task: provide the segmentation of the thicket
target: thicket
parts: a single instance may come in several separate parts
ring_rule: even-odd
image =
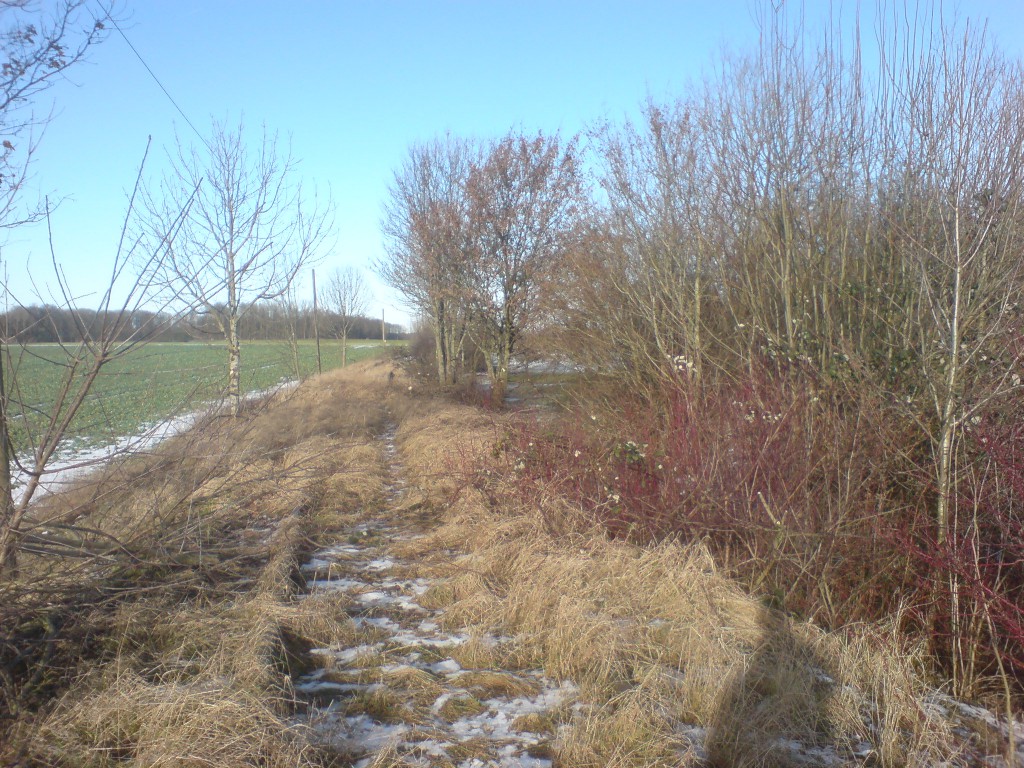
[[[1022,488],[1022,241],[1024,237],[1024,97],[1021,64],[1000,54],[983,27],[947,25],[935,14],[903,29],[901,16],[879,13],[877,58],[828,30],[818,43],[783,14],[768,15],[759,51],[722,62],[715,76],[670,105],[647,104],[643,123],[598,129],[599,185],[606,198],[580,251],[569,257],[575,290],[558,294],[562,352],[643,395],[601,434],[600,444],[572,449],[576,462],[550,462],[615,534],[702,537],[756,588],[789,609],[834,626],[857,620],[895,619],[913,636],[925,637],[958,694],[975,694],[995,679],[1024,681],[1024,522]]]
[[[1024,74],[1021,63],[1001,54],[983,25],[951,23],[940,8],[876,8],[874,35],[844,35],[838,22],[812,33],[782,8],[763,13],[760,45],[748,55],[721,57],[711,75],[669,103],[648,102],[639,122],[600,125],[590,134],[592,188],[576,185],[572,226],[559,229],[557,264],[531,274],[531,323],[520,326],[522,345],[530,334],[589,374],[579,411],[559,429],[526,427],[506,444],[527,495],[565,489],[616,536],[706,538],[720,559],[772,602],[833,627],[860,620],[896,622],[911,638],[926,638],[938,667],[962,696],[1024,682],[1024,530],[1022,397],[1024,322],[1020,305],[1024,276]],[[408,239],[392,237],[392,258],[435,278],[451,262],[463,264],[476,223],[457,203],[467,194],[434,195],[406,174],[433,217],[405,208]],[[472,328],[474,313],[452,311],[460,296],[446,282],[445,309]],[[506,228],[505,237],[529,230],[527,207]],[[443,162],[445,147],[463,147],[450,138],[431,150]]]

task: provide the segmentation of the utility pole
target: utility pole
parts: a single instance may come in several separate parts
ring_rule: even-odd
[[[382,341],[385,346],[387,342],[386,326],[385,321],[385,311],[382,307]]]
[[[316,342],[317,369],[318,374],[322,374],[322,369],[320,343],[320,339],[318,325],[318,298],[316,286],[316,276],[315,269],[312,269],[312,276],[313,298],[313,318],[314,334]]]

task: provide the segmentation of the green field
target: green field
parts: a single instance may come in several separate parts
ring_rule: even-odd
[[[153,343],[107,365],[73,423],[60,453],[74,452],[109,444],[119,437],[137,434],[149,426],[174,416],[198,410],[222,397],[226,387],[227,353],[224,343]],[[12,359],[4,373],[11,400],[11,437],[19,456],[29,454],[34,440],[49,421],[52,405],[66,375],[67,354],[57,345],[32,345],[22,350],[11,348]],[[242,390],[248,392],[265,390],[295,378],[292,351],[286,342],[253,341],[242,343]],[[381,341],[353,340],[348,345],[348,364],[384,353]],[[341,367],[340,342],[333,340],[320,342],[323,371]],[[299,366],[304,377],[316,372],[316,348],[314,342],[299,342]]]

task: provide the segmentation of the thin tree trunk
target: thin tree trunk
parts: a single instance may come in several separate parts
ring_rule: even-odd
[[[701,335],[702,317],[702,289],[701,274],[703,267],[703,243],[697,243],[697,259],[695,264],[693,313],[692,318],[692,351],[691,356],[694,367],[694,375],[699,381],[702,371],[703,352]]]
[[[316,272],[314,268],[312,272],[313,302],[313,327],[316,346],[317,364],[317,373],[322,375],[322,366],[319,329],[318,322],[318,294],[316,288]],[[343,368],[344,366],[344,355],[343,357]]]
[[[937,538],[940,546],[944,544],[948,536],[951,516],[951,500],[953,485],[953,455],[956,430],[958,426],[956,389],[959,385],[958,379],[961,341],[960,330],[963,273],[964,265],[960,243],[958,210],[954,217],[954,246],[956,250],[953,280],[952,311],[949,328],[949,345],[944,397],[940,419],[939,463],[937,475],[938,487],[938,498],[936,512]],[[950,630],[952,650],[952,683],[954,695],[962,695],[962,687],[964,680],[963,670],[959,583],[956,573],[949,571],[947,576],[950,592]]]
[[[302,380],[299,356],[299,352],[297,335],[293,323],[290,328],[289,339],[292,357],[292,362],[294,374],[297,381]]]
[[[11,480],[10,466],[11,460],[8,427],[8,414],[6,388],[4,377],[4,355],[7,348],[0,343],[0,573],[17,573],[17,555],[15,529],[17,525]]]
[[[446,325],[444,342],[445,348],[445,358],[448,362],[448,383],[452,384],[456,384],[459,376],[458,367],[459,354],[455,340],[456,329],[453,322],[449,321]]]
[[[497,372],[494,360],[494,356],[491,349],[489,347],[484,353],[486,370],[487,376],[492,388],[492,396],[496,386],[497,378]]]
[[[506,329],[500,333],[498,363],[492,381],[492,401],[497,405],[503,404],[508,387],[509,369],[513,342],[510,336],[510,331]]]
[[[434,314],[435,354],[437,367],[438,381],[442,386],[448,383],[448,362],[446,358],[447,351],[445,329],[446,325],[445,318],[445,310],[443,300],[435,303]]]
[[[232,313],[228,323],[228,347],[229,357],[228,366],[229,370],[227,394],[232,416],[238,417],[241,412],[240,373],[240,344],[237,329],[237,317]]]
[[[952,300],[953,304],[949,332],[948,365],[945,384],[945,396],[941,416],[938,477],[938,498],[936,518],[938,530],[938,540],[941,545],[946,539],[949,523],[952,486],[952,461],[955,433],[958,422],[956,414],[958,378],[960,357],[960,316],[962,295],[963,263],[959,240],[959,211],[954,222],[955,247],[957,251]]]
[[[232,416],[237,418],[241,412],[240,369],[240,345],[238,337],[238,318],[239,314],[237,277],[235,269],[235,255],[232,251],[228,254],[227,267],[227,284],[228,294],[227,311],[228,315],[227,332],[228,351],[229,355],[228,366],[228,381],[227,394]]]

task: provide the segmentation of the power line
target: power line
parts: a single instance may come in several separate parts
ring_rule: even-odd
[[[177,111],[201,141],[209,148],[209,145],[204,137],[196,128],[183,110],[174,99],[149,65],[148,65],[139,52],[131,42],[118,24],[108,12],[107,18],[118,32],[152,78]]]

